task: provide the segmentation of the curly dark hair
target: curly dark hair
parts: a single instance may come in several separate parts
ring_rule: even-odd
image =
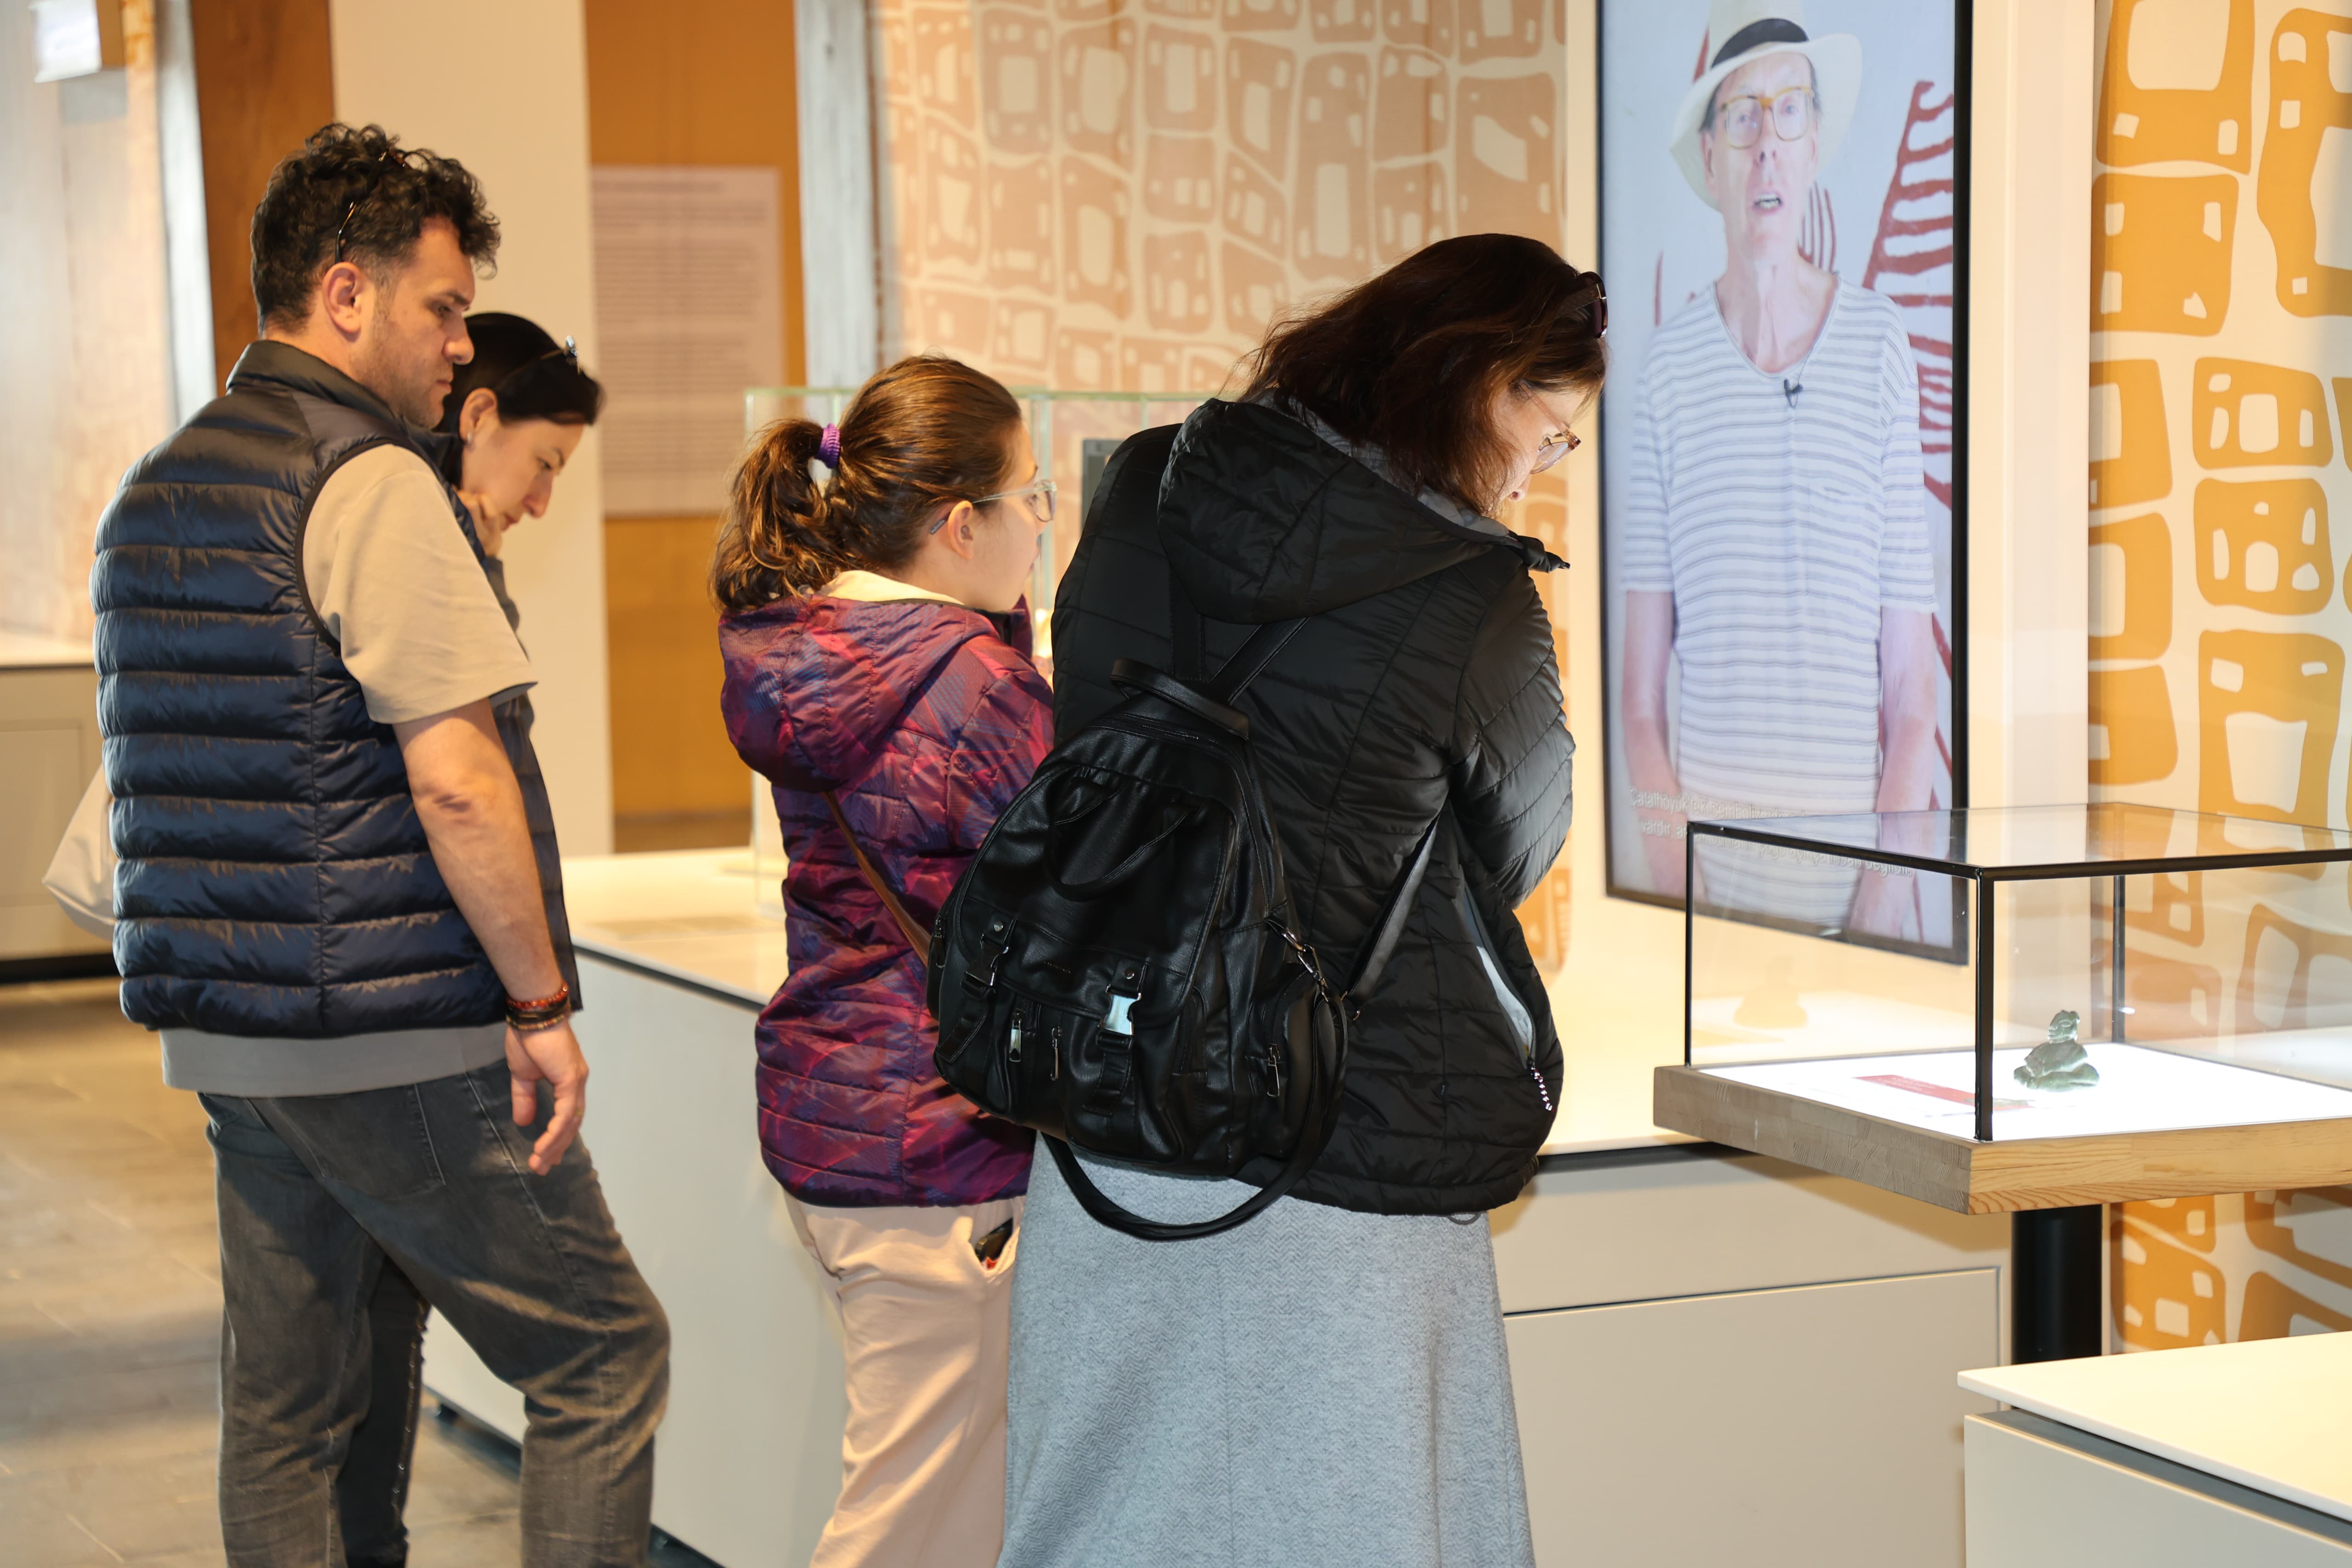
[[[308,316],[322,273],[339,259],[352,260],[380,280],[411,255],[427,222],[439,217],[452,224],[462,253],[485,270],[493,265],[501,235],[478,179],[456,160],[399,146],[398,139],[374,124],[358,128],[332,121],[308,136],[301,149],[278,163],[254,215],[251,230],[252,284],[260,328],[296,326]]]
[[[1349,440],[1380,447],[1397,477],[1411,488],[1432,488],[1481,512],[1495,506],[1509,458],[1491,414],[1498,392],[1598,392],[1607,371],[1605,297],[1597,275],[1580,271],[1539,240],[1514,235],[1483,234],[1437,241],[1374,278],[1276,326],[1253,357],[1249,398],[1282,395],[1297,400]]]

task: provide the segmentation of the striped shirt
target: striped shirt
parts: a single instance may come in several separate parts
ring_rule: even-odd
[[[1878,645],[1882,609],[1937,610],[1918,434],[1916,372],[1898,308],[1878,293],[1842,283],[1808,359],[1780,375],[1758,371],[1729,333],[1711,289],[1655,333],[1639,390],[1622,548],[1623,588],[1673,594],[1679,676],[1674,740],[1678,776],[1696,817],[1784,812],[1872,810],[1880,770]]]

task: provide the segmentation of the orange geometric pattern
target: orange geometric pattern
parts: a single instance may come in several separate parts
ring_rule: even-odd
[[[2222,0],[2226,9],[2221,38],[2155,39],[2147,33],[2168,22],[2179,26],[2179,8],[2144,5],[2146,0],[2115,0],[2108,23],[2107,48],[2102,75],[2098,129],[2102,161],[2117,167],[2175,161],[2211,163],[2242,174],[2249,170],[2253,142],[2252,117],[2255,17],[2254,0]],[[2161,53],[2180,50],[2182,44],[2200,57],[2219,56],[2210,86],[2142,85],[2133,79],[2137,56],[2155,66]]]
[[[2195,543],[2200,591],[2210,604],[2239,605],[2278,615],[2310,615],[2325,608],[2335,591],[2325,489],[2313,479],[2293,478],[2242,482],[2202,480],[2194,490]]]
[[[2194,366],[2191,428],[2197,461],[2205,468],[2289,465],[2325,466],[2334,454],[2322,384],[2317,375],[2300,368],[2238,360],[2202,359]]]
[[[2276,300],[2296,317],[2352,314],[2352,268],[2333,264],[2320,254],[2321,240],[2339,225],[2345,171],[2337,166],[2320,178],[2330,132],[2352,131],[2352,84],[2341,61],[2352,40],[2352,17],[2297,8],[2281,19],[2270,49],[2271,107],[2255,205],[2276,252]]]
[[[2153,360],[2094,362],[2090,378],[2094,392],[2089,500],[2094,509],[2132,506],[2163,499],[2171,489],[2172,473],[2160,371]],[[2112,388],[2112,394],[2101,397],[2100,388]]]
[[[2147,783],[2168,777],[2179,763],[2179,743],[2165,672],[2159,665],[2114,671],[2090,685],[2088,721],[2093,734],[2089,780],[2096,786]]]
[[[2316,998],[2312,994],[2320,960],[2328,961],[2331,977],[2352,964],[2352,933],[2321,930],[2290,919],[2265,904],[2257,903],[2246,921],[2234,1019],[2241,1033],[2302,1029],[2341,1021],[2345,999],[2325,984]],[[2290,959],[2284,968],[2261,962],[2267,948]]]
[[[2161,1205],[2177,1200],[2122,1205],[2110,1219],[2111,1238],[2119,1266],[2110,1275],[2118,1336],[2134,1348],[2164,1349],[2220,1342],[2225,1338],[2227,1297],[2222,1275],[2209,1259],[2179,1243],[2162,1223],[2148,1223],[2143,1216],[2163,1214]]]
[[[2090,657],[2095,660],[2160,658],[2170,643],[2172,621],[2172,558],[2170,532],[2161,513],[2151,513],[2094,525],[2091,531],[2095,586],[2105,587],[2108,573],[2120,573],[2120,624],[2095,618],[2090,638]]]
[[[2342,318],[2352,303],[2352,16],[2294,0],[2101,0],[2105,37],[2088,217],[2092,233],[2092,787],[2095,795],[2343,826],[2352,813],[2352,765],[2339,716],[2346,648],[2352,646],[2352,561],[2337,560],[2329,520],[2352,503],[2352,390]],[[2352,1326],[2352,1190],[2122,1205],[2114,1218],[2115,1330],[2134,1349]],[[2345,1002],[2315,994],[2352,965],[2352,921],[2321,918],[2322,902],[2352,916],[2352,878],[2316,868],[2279,886],[2296,920],[2246,896],[2242,882],[2209,899],[2205,877],[2130,879],[2126,913],[2133,1037],[2185,1041],[2343,1019]]]
[[[2228,630],[2204,633],[2199,640],[2200,810],[2231,816],[2284,821],[2322,822],[2330,815],[2326,793],[2340,711],[2344,668],[2343,648],[2333,639],[2313,635]]]
[[[2211,336],[2220,331],[2228,310],[2239,184],[2230,176],[2182,177],[2113,174],[2099,177],[2094,187],[2093,330],[2097,331],[2153,331]]]

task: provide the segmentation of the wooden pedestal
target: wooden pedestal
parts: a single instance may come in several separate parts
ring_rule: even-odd
[[[1655,1069],[1653,1117],[1661,1127],[1850,1178],[1958,1212],[1993,1213],[2225,1193],[2320,1186],[2352,1183],[2352,1119],[1987,1142],[1920,1129],[1675,1065]]]

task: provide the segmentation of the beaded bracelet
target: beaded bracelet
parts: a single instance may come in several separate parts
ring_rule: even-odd
[[[567,983],[549,997],[527,1001],[508,997],[505,1005],[508,1025],[519,1032],[531,1032],[550,1027],[564,1020],[571,1012],[571,994]]]

